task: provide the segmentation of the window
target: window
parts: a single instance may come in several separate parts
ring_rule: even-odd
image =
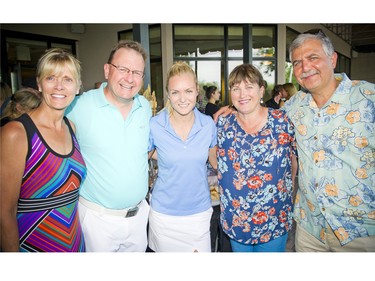
[[[249,54],[250,60],[260,71],[265,79],[270,85],[274,85],[276,77],[276,25],[247,25],[252,28],[249,36],[251,41],[250,45],[246,44],[249,39],[246,34],[244,25],[235,24],[233,25],[224,25],[176,24],[173,25],[174,45],[174,61],[181,60],[188,61],[197,74],[198,81],[201,89],[205,85],[216,85],[221,92],[222,104],[230,104],[230,98],[227,91],[227,82],[229,74],[236,66],[242,64],[246,58],[245,54]],[[203,98],[205,99],[204,94],[202,89]],[[202,106],[205,106],[206,100]],[[252,49],[250,53],[249,48]]]
[[[338,55],[337,62],[335,70],[335,73],[341,73],[345,72],[348,76],[349,78],[350,76],[350,64],[351,60],[347,57],[339,53],[337,53]]]
[[[299,33],[289,28],[287,28],[286,31],[286,55],[285,74],[285,83],[293,83],[296,87],[298,90],[300,87],[293,74],[293,69],[292,64],[289,58],[289,48],[293,40],[297,37]]]
[[[220,58],[224,56],[225,52],[224,47],[225,47],[224,40],[224,30],[223,26],[209,25],[174,25],[174,39],[173,43],[174,47],[174,56],[176,60],[184,58],[187,60],[190,58],[200,58],[207,57],[214,58],[212,57]]]
[[[54,47],[62,48],[74,54],[75,54],[75,41],[73,40],[59,38],[11,31],[1,30],[1,42],[2,52],[1,57],[6,59],[1,61],[1,80],[10,85],[13,93],[22,87],[31,87],[37,89],[36,80],[36,68],[38,60],[45,51],[47,49]]]

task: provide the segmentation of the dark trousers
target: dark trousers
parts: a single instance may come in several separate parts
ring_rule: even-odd
[[[213,211],[210,223],[211,241],[211,252],[232,252],[232,250],[229,237],[224,233],[220,224],[220,207],[219,205],[217,206],[213,206]]]

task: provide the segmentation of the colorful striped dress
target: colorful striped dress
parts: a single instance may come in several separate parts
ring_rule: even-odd
[[[73,150],[67,155],[61,155],[52,150],[46,142],[30,117],[25,114],[17,119],[26,129],[28,141],[28,151],[18,204],[18,212],[17,216],[19,233],[20,252],[85,252],[84,238],[78,215],[78,194],[80,185],[86,176],[86,167],[77,141],[67,118],[63,118],[69,129],[73,144]]]

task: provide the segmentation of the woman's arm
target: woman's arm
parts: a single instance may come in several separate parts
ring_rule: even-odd
[[[1,196],[0,201],[0,247],[2,251],[19,251],[19,239],[17,217],[17,207],[22,179],[25,167],[25,162],[28,146],[26,133],[21,123],[17,122],[11,122],[0,129],[1,143],[0,168],[0,192]]]
[[[217,156],[216,154],[217,150],[217,146],[214,147],[209,149],[209,159],[208,159],[210,164],[213,169],[217,170]]]
[[[156,149],[152,149],[154,150],[149,151],[148,155],[148,159],[152,159],[157,160],[157,153]]]

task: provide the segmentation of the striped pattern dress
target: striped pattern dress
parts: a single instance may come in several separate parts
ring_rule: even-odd
[[[86,176],[86,167],[77,141],[67,118],[63,118],[69,129],[73,144],[73,150],[67,155],[60,155],[50,148],[29,116],[25,114],[17,119],[26,129],[28,141],[28,151],[18,204],[17,218],[18,222],[20,252],[85,252],[84,238],[78,215],[78,194],[80,185]]]

